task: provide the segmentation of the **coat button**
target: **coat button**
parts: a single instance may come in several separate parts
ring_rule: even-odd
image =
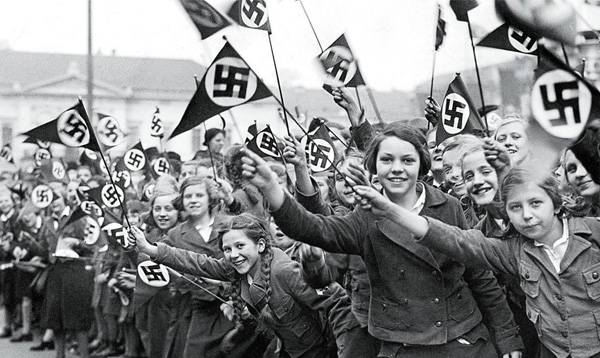
[[[442,322],[440,321],[438,321],[434,324],[438,327],[441,327],[442,326]]]
[[[599,275],[598,272],[594,271],[592,274],[592,278],[594,279],[598,279]]]
[[[526,272],[525,274],[525,278],[528,279],[530,278],[530,276],[529,272]]]
[[[406,304],[408,304],[409,300],[405,298],[404,300],[403,298],[403,303]]]
[[[433,270],[435,271],[432,271],[432,275],[435,276],[437,276],[437,271]]]
[[[566,321],[567,319],[567,318],[566,314],[562,313],[561,315],[560,313],[560,317],[562,321]]]
[[[439,304],[440,302],[439,298],[436,298],[432,301],[436,304]]]
[[[567,338],[568,336],[568,332],[565,331],[561,333],[564,338]]]
[[[560,294],[556,294],[555,297],[557,300],[561,301],[563,300],[563,296]]]
[[[400,276],[405,276],[405,270],[400,270],[399,273]]]

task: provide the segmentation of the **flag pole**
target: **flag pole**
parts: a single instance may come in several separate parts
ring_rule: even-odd
[[[211,149],[209,143],[206,144],[209,155],[214,178],[213,180],[219,185],[221,184],[217,182],[217,178],[218,178],[215,166]],[[197,75],[194,75],[194,76],[195,81],[197,89],[200,85]],[[205,139],[206,137],[207,129],[206,125],[206,121],[202,121],[203,124],[205,132]]]
[[[358,86],[355,87],[355,92],[357,96],[357,99],[359,107],[362,110],[363,109],[359,93]]]
[[[114,181],[111,174],[110,168],[107,163],[104,155],[102,151],[102,147],[98,144],[99,152],[100,156],[105,166],[109,179],[116,192],[118,187],[117,186]],[[117,194],[117,198],[123,212],[122,214],[128,226],[131,227],[123,201],[121,199],[120,195]],[[90,131],[96,141],[97,141],[97,137],[95,133],[94,128],[90,121],[89,123],[90,127]],[[82,101],[81,97],[78,97],[79,101],[82,106],[87,117],[87,112],[85,111],[85,107]],[[89,121],[89,116],[88,119]]]
[[[281,99],[282,105],[285,109],[284,100],[284,99],[281,86],[280,79],[276,62],[271,38],[271,33],[272,32],[268,31],[268,40],[272,57],[272,59],[276,76],[279,94]],[[284,110],[284,120],[286,127],[287,132],[290,137],[292,135],[291,134],[287,117],[287,112],[288,111]]]
[[[325,126],[329,133],[335,137],[338,141],[343,144],[346,149],[350,148],[349,147],[348,144],[347,144],[335,133],[326,125]],[[324,122],[323,124],[325,124]]]
[[[478,64],[475,47],[474,40],[472,32],[472,29],[468,13],[466,15],[472,49],[474,59],[475,67],[477,78],[479,91],[482,104],[482,108],[485,108],[485,105],[483,92],[480,74]],[[484,115],[485,131],[486,137],[489,137],[489,128],[487,118],[487,114],[484,110]]]
[[[565,47],[563,43],[561,43],[561,46],[566,65],[570,67],[570,63],[569,60]]]
[[[313,25],[307,12],[304,5],[302,0],[299,0],[299,2],[302,8],[306,18],[311,28],[318,45],[320,49],[320,51],[322,54],[324,50],[320,41],[315,30]]]
[[[582,58],[582,74],[581,74],[583,79],[585,79],[585,75],[586,59],[584,58]]]
[[[431,80],[429,95],[429,98],[433,98],[434,80],[435,75],[436,59],[437,52],[438,51],[434,50],[433,57],[432,69]],[[429,130],[431,124],[428,120],[427,123],[427,129]]]

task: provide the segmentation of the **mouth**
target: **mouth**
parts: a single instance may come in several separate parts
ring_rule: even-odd
[[[477,189],[472,192],[472,195],[477,195],[477,196],[486,194],[487,193],[493,189],[490,187],[482,187]]]
[[[580,187],[585,187],[591,182],[593,181],[589,179],[586,179],[584,180],[580,182],[579,182],[577,186]]]
[[[434,160],[432,161],[442,161],[442,155],[434,155],[432,159]]]
[[[507,152],[512,155],[513,154],[515,154],[519,151],[513,148],[509,148],[508,150],[507,148]]]
[[[530,231],[536,229],[538,226],[538,224],[533,224],[529,225],[523,226],[523,229],[527,231]]]
[[[388,181],[394,184],[399,184],[404,182],[408,179],[402,178],[395,177],[391,178],[388,178]]]
[[[231,262],[233,266],[238,267],[242,266],[246,261],[246,259],[240,259],[236,260],[232,260]]]

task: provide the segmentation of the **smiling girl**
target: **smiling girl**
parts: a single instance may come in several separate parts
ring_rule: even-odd
[[[443,223],[432,217],[424,218],[394,204],[375,191],[367,187],[357,188],[365,208],[369,208],[375,215],[387,218],[411,232],[421,244],[456,258],[470,267],[488,267],[500,272],[519,277],[521,286],[526,295],[527,315],[534,324],[543,346],[541,357],[600,357],[600,337],[598,329],[600,322],[600,224],[597,219],[568,217],[562,213],[562,200],[557,179],[551,174],[541,174],[518,167],[512,169],[503,181],[501,188],[501,196],[511,224],[518,233],[504,240],[490,239],[477,230],[466,231]]]
[[[450,356],[477,357],[492,357],[498,355],[489,340],[489,334],[482,322],[482,315],[473,295],[486,286],[486,294],[478,297],[481,309],[493,311],[491,318],[497,334],[502,335],[502,353],[509,354],[515,347],[514,337],[516,328],[499,286],[490,272],[465,270],[464,265],[446,256],[436,254],[414,243],[410,234],[389,220],[380,220],[368,211],[357,209],[342,217],[314,215],[308,212],[278,186],[267,164],[255,154],[245,151],[243,173],[264,195],[270,205],[274,219],[283,232],[292,238],[321,248],[329,252],[361,255],[364,259],[371,284],[371,295],[368,326],[369,333],[383,342],[379,356],[392,357],[445,357]],[[372,140],[365,155],[365,163],[368,170],[377,175],[385,197],[404,209],[431,215],[463,228],[468,228],[458,200],[420,182],[416,178],[429,172],[430,162],[423,135],[416,129],[406,124],[394,123]]]
[[[513,166],[523,164],[528,159],[530,155],[529,138],[526,132],[528,126],[527,122],[516,115],[513,116],[505,117],[499,123],[494,135],[494,139],[500,143],[505,145],[508,150]]]
[[[565,153],[562,160],[565,173],[566,180],[576,193],[584,199],[584,207],[585,205],[586,216],[600,216],[600,185],[594,182],[590,174],[575,155],[572,150],[568,149]]]
[[[242,317],[244,306],[264,324],[273,330],[282,342],[284,351],[293,358],[326,357],[326,323],[318,311],[336,312],[336,317],[331,317],[334,326],[344,326],[350,314],[350,310],[334,310],[342,303],[343,290],[338,286],[330,286],[328,290],[319,292],[311,287],[304,281],[300,264],[292,260],[281,250],[271,246],[271,236],[268,226],[252,215],[244,213],[238,216],[225,218],[218,224],[217,233],[219,243],[225,258],[217,259],[200,253],[174,248],[162,243],[155,245],[148,243],[141,231],[133,227],[131,233],[140,251],[150,255],[156,261],[177,269],[210,278],[232,282],[236,321]]]

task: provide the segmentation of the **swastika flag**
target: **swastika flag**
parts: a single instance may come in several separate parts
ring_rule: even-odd
[[[149,161],[146,152],[142,146],[141,142],[139,142],[127,151],[125,153],[122,160],[118,161],[117,164],[116,169],[120,171],[127,170],[131,172],[134,172],[142,170],[146,170],[149,166]]]
[[[446,23],[444,19],[442,17],[442,10],[440,5],[438,3],[438,17],[436,27],[436,34],[435,51],[437,51],[442,44],[446,34],[445,27],[446,27]]]
[[[185,10],[200,33],[202,39],[206,39],[214,34],[230,25],[229,21],[212,6],[207,1],[201,0],[180,0],[181,3]]]
[[[240,25],[245,27],[267,31],[271,33],[269,18],[266,4],[264,0],[236,0],[228,12],[228,16]]]
[[[332,169],[332,168],[337,156],[336,150],[326,125],[322,124],[316,129],[308,134],[312,140],[310,141],[304,136],[301,141],[304,145],[307,161],[313,173],[318,173]]]
[[[102,144],[108,148],[118,145],[124,141],[125,135],[121,128],[120,124],[116,118],[102,113],[98,113],[98,121],[96,126],[98,135],[98,139]]]
[[[69,147],[81,147],[90,149],[94,151],[101,151],[98,142],[94,134],[90,120],[85,110],[83,103],[79,99],[78,103],[63,112],[55,119],[24,133],[27,136],[41,141],[45,141],[62,144]]]
[[[39,168],[39,172],[43,180],[49,183],[52,182],[60,182],[66,185],[69,181],[66,168],[64,164],[60,158],[41,159],[41,164]]]
[[[361,85],[365,85],[365,83],[358,66],[358,63],[351,50],[344,34],[343,34],[319,55],[317,59],[323,68],[326,74],[325,84],[334,87],[339,87],[343,86],[350,87],[355,87]]]
[[[278,146],[276,139],[269,126],[266,127],[266,128],[256,134],[257,135],[253,138],[246,144],[247,148],[263,158],[271,158],[278,162],[283,163],[284,162],[281,155],[281,152]]]
[[[124,248],[129,248],[130,244],[127,238],[128,234],[122,223],[122,220],[120,220],[116,217],[110,211],[106,211],[105,219],[101,229],[106,235],[108,240],[118,243],[120,245]]]
[[[449,85],[442,104],[441,117],[436,133],[436,142],[441,143],[446,139],[455,135],[462,134],[478,134],[485,131],[476,108],[459,73],[455,78]]]
[[[590,117],[597,118],[599,114],[600,94],[597,88],[585,80],[580,74],[575,72],[544,47],[540,46],[539,51],[539,65],[536,71],[536,77],[531,94],[531,105],[532,115],[540,126],[548,133],[556,138],[569,139],[576,139],[584,130]]]
[[[477,45],[478,46],[501,49],[525,54],[536,55],[537,53],[537,37],[528,34],[518,29],[508,25],[506,22],[494,30],[482,39]]]
[[[207,70],[204,76],[198,85],[196,92],[187,107],[181,120],[171,135],[172,138],[199,125],[208,119],[226,110],[243,104],[272,96],[271,92],[229,43],[227,42]]]
[[[151,136],[156,137],[163,138],[164,134],[164,128],[161,117],[160,116],[160,111],[158,107],[156,107],[156,109],[153,115],[150,126],[150,132]]]

